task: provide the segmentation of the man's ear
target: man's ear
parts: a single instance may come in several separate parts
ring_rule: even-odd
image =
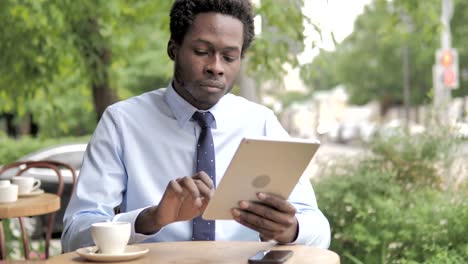
[[[167,52],[169,57],[172,61],[174,61],[176,57],[178,46],[175,42],[174,40],[170,39],[168,42],[167,48]]]

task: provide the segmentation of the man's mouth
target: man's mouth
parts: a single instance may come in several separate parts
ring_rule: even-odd
[[[212,80],[208,80],[200,82],[200,86],[201,86],[205,88],[209,91],[216,92],[220,90],[224,90],[225,85],[221,82]]]

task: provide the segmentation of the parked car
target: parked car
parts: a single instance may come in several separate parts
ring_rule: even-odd
[[[81,167],[83,156],[87,146],[87,144],[81,143],[75,144],[67,144],[52,146],[47,148],[41,149],[35,152],[26,155],[20,158],[19,161],[27,161],[50,160],[58,161],[69,165],[74,168],[77,173],[78,174]],[[41,180],[43,184],[52,183],[57,183],[57,177],[54,171],[50,169],[44,168],[31,168],[23,175],[29,175],[33,177],[37,178]],[[62,169],[61,172],[65,186],[72,184],[72,175],[70,171],[66,169]]]
[[[75,170],[77,175],[79,174],[85,150],[86,150],[87,144],[83,143],[77,143],[73,144],[66,144],[53,146],[42,149],[26,155],[20,158],[19,161],[28,161],[51,160],[57,161],[68,164]],[[56,213],[56,217],[53,229],[53,236],[56,237],[60,235],[63,229],[63,216],[72,192],[72,175],[70,170],[63,168],[61,171],[64,187],[61,202],[61,209]],[[54,193],[58,190],[58,178],[52,169],[44,168],[31,168],[21,175],[26,176],[30,176],[41,180],[41,187],[45,192]],[[35,218],[32,222],[34,226],[33,234],[33,238],[41,234],[42,224],[45,223],[45,216]],[[16,176],[17,170],[11,169],[5,173],[5,175],[1,178]]]

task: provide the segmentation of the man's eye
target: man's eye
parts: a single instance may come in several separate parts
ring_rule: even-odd
[[[228,56],[224,56],[224,59],[228,62],[233,62],[238,58],[236,57]]]
[[[202,56],[203,55],[207,55],[208,53],[208,52],[201,50],[194,50],[195,54],[198,55]]]

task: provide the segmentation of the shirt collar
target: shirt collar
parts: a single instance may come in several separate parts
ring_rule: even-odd
[[[171,81],[168,86],[165,93],[164,98],[169,107],[177,120],[178,124],[181,128],[185,126],[192,118],[194,112],[199,111],[198,109],[193,106],[189,103],[176,92],[173,86]],[[206,111],[210,111],[213,115],[215,120],[211,127],[216,130],[217,126],[217,117],[219,117],[220,111],[219,103],[223,100],[224,96],[216,105]]]

